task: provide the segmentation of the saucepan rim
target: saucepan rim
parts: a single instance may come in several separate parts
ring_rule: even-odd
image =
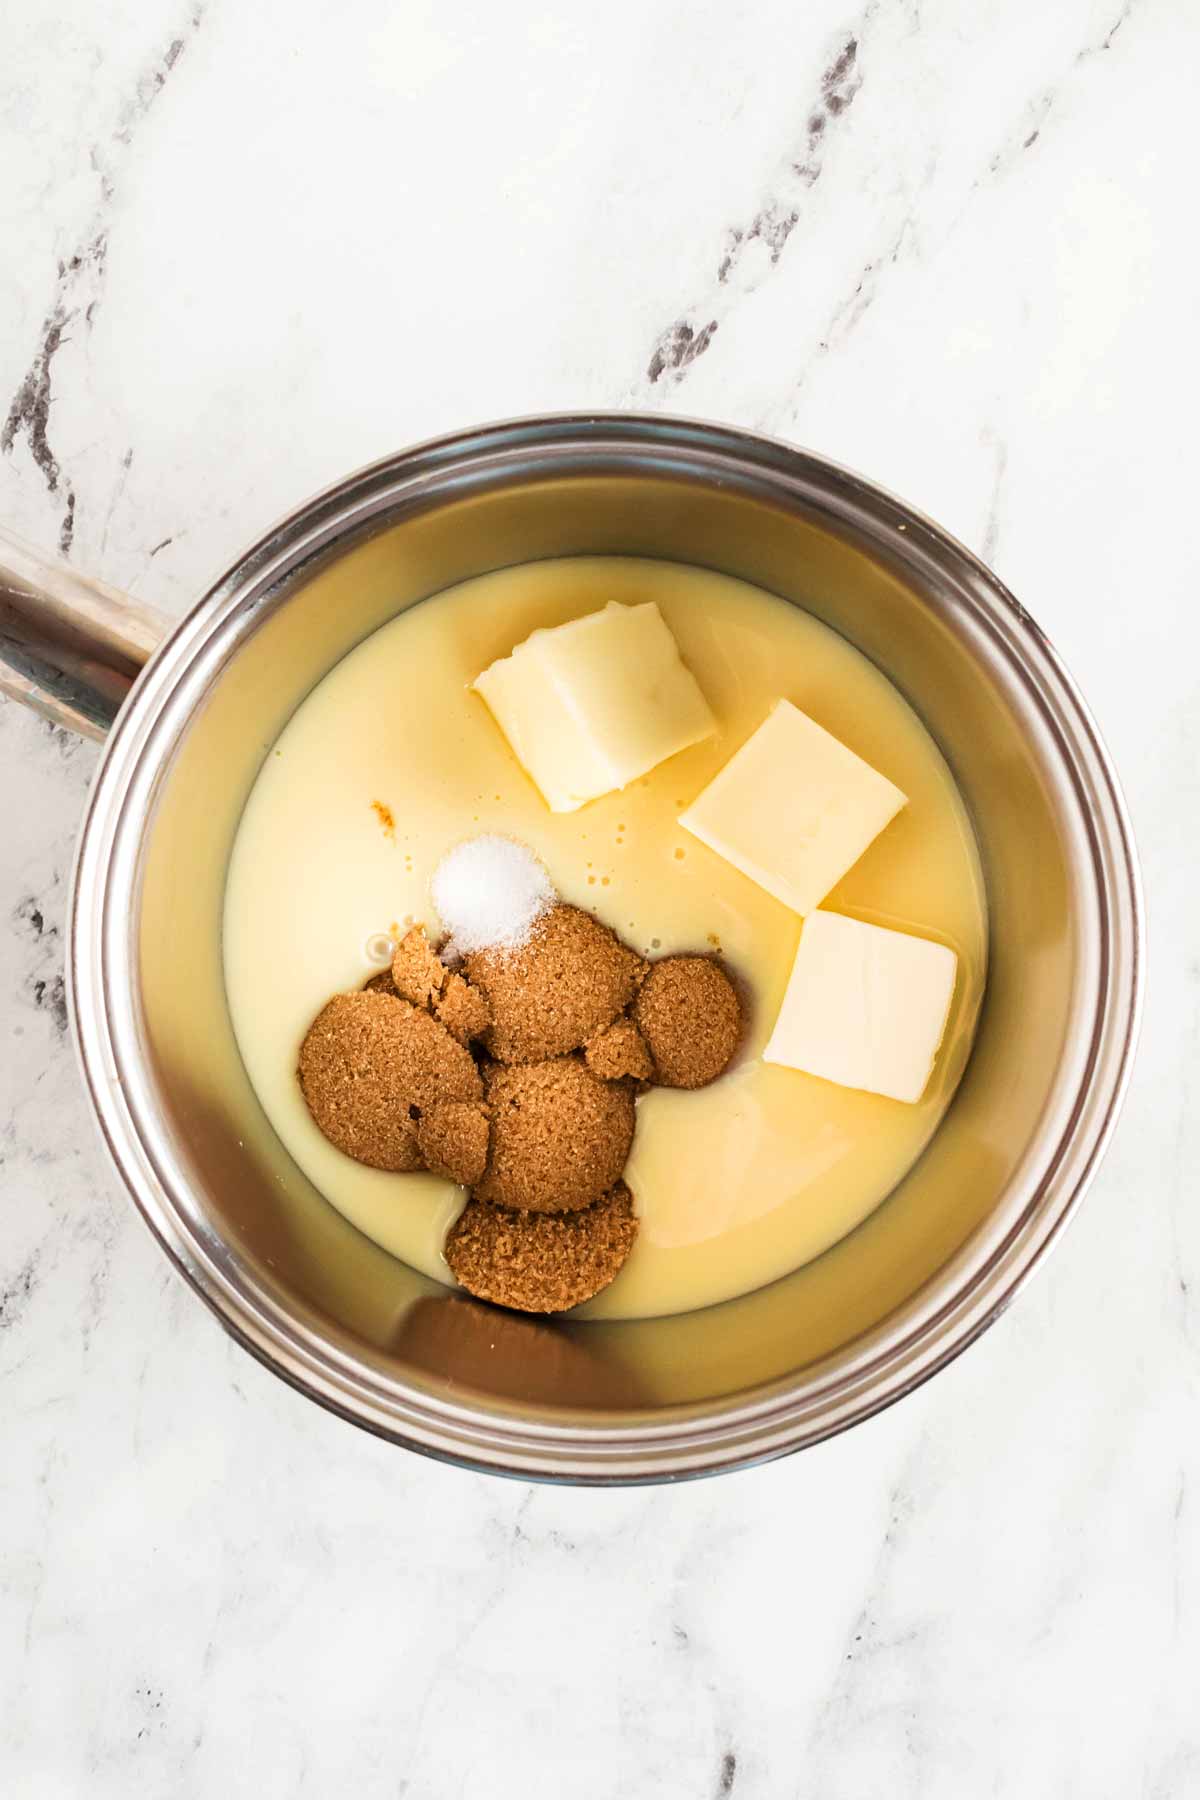
[[[563,413],[506,421],[429,440],[348,476],[281,520],[226,572],[174,629],[143,671],[105,747],[78,842],[70,912],[69,994],[85,1088],[104,1143],[124,1185],[166,1254],[229,1332],[272,1371],[331,1411],[398,1444],[458,1465],[521,1478],[603,1485],[675,1480],[763,1462],[821,1440],[890,1405],[953,1359],[1000,1314],[1057,1240],[1085,1192],[1112,1133],[1127,1084],[1140,1020],[1144,956],[1141,884],[1132,830],[1116,773],[1086,703],[1038,626],[989,569],[939,526],[871,482],[811,452],[727,426],[662,415]],[[144,1058],[137,992],[136,905],[143,835],[163,772],[196,707],[240,642],[312,561],[408,506],[428,505],[477,477],[606,470],[720,480],[723,471],[798,509],[834,515],[880,554],[927,566],[954,584],[964,618],[1035,709],[1059,783],[1073,795],[1079,827],[1077,849],[1095,886],[1094,1014],[1056,1086],[1058,1100],[996,1212],[926,1288],[852,1347],[813,1370],[710,1403],[630,1414],[604,1427],[454,1397],[406,1380],[294,1298],[286,1305],[209,1225],[159,1114]]]

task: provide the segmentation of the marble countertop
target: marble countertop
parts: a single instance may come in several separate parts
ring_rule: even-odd
[[[864,470],[941,520],[993,563],[1055,640],[1095,707],[1127,783],[1149,886],[1152,969],[1143,1047],[1123,1126],[1087,1204],[1048,1267],[988,1336],[922,1392],[845,1437],[777,1466],[676,1490],[588,1492],[527,1488],[442,1468],[370,1440],[293,1394],[235,1347],[167,1267],[108,1172],[89,1124],[66,1031],[62,933],[68,865],[95,753],[9,706],[0,711],[0,1788],[14,1796],[516,1796],[975,1800],[1178,1800],[1200,1793],[1200,1207],[1197,666],[1195,90],[1200,11],[1177,0],[766,0],[467,7],[319,0],[18,0],[0,30],[0,520],[110,582],[176,612],[279,512],[347,469],[421,436],[492,417],[563,407],[662,407],[770,430]]]

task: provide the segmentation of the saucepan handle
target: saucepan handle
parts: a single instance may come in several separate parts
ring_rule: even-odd
[[[0,530],[0,693],[24,703],[53,723],[98,740],[106,735],[140,670],[166,633],[169,621],[155,610],[42,554]]]

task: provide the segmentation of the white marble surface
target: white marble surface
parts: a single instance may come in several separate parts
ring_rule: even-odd
[[[1200,13],[1184,0],[795,0],[434,3],[296,0],[15,0],[0,20],[0,409],[0,519],[115,583],[176,611],[279,511],[355,464],[439,429],[544,407],[632,405],[708,414],[780,433],[855,465],[911,498],[985,553],[1052,634],[1092,699],[1127,778],[1152,909],[1152,977],[1143,1050],[1123,1129],[1081,1216],[1028,1294],[966,1358],[888,1415],[788,1464],[675,1491],[538,1491],[425,1464],[356,1433],[288,1391],[235,1348],[166,1267],[100,1160],[63,1030],[61,927],[70,848],[95,756],[11,708],[0,711],[0,1791],[16,1796],[517,1796],[976,1800],[1175,1800],[1200,1793],[1200,1331],[1197,596],[1195,89]]]

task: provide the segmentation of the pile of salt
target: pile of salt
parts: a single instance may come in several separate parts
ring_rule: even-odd
[[[484,834],[460,843],[439,862],[431,881],[431,898],[443,926],[450,934],[451,944],[443,954],[450,961],[453,956],[491,948],[516,949],[527,940],[536,922],[555,902],[557,896],[545,868],[528,848],[514,839],[495,834]]]

